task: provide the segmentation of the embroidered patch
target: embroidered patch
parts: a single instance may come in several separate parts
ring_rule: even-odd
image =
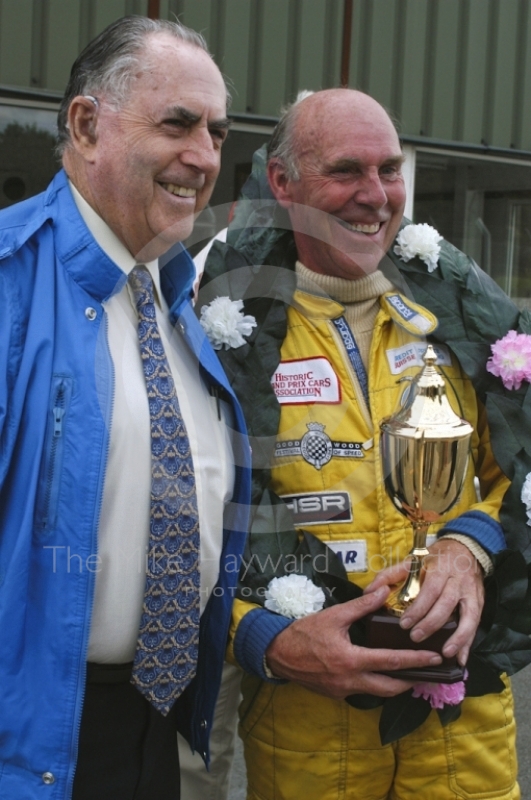
[[[388,312],[395,321],[411,333],[416,334],[427,334],[433,332],[436,328],[438,324],[436,317],[428,310],[397,293],[387,293],[382,297],[387,306]]]
[[[340,402],[341,396],[339,379],[328,359],[320,356],[301,360],[282,361],[273,375],[271,381],[272,386],[279,403],[283,405],[293,405],[318,403],[327,404],[336,404]]]
[[[324,542],[340,559],[347,573],[352,572],[366,572],[368,568],[367,561],[367,542],[362,539],[354,539],[345,541],[326,541]]]
[[[292,495],[283,495],[282,498],[292,513],[294,525],[315,525],[325,523],[343,523],[352,521],[352,507],[350,497],[347,492],[317,492]]]
[[[405,344],[403,346],[386,350],[386,354],[391,372],[394,376],[400,374],[408,368],[414,366],[422,367],[424,364],[422,358],[426,350],[426,342],[412,341]],[[450,353],[447,347],[443,345],[433,345],[435,351],[437,356],[437,365],[446,366],[451,366],[451,360]]]
[[[278,441],[275,446],[275,457],[301,456],[318,470],[325,465],[334,457],[363,458],[365,455],[362,443],[341,441],[332,441],[324,431],[326,426],[317,422],[311,422],[307,424],[308,432],[299,440],[292,440]]]

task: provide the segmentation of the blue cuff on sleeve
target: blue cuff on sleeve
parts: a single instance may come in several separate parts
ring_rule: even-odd
[[[469,511],[449,522],[438,532],[438,537],[451,532],[466,535],[478,542],[485,551],[491,555],[493,555],[504,549],[506,545],[504,534],[501,525],[483,512],[479,511]]]
[[[264,654],[271,641],[283,630],[294,621],[261,608],[257,608],[244,615],[237,629],[234,644],[234,654],[239,664],[245,671],[258,676],[265,681],[272,682],[265,673],[263,667]],[[285,683],[280,678],[277,682]]]

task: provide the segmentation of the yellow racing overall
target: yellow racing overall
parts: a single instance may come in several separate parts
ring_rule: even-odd
[[[352,581],[365,588],[379,570],[404,559],[412,545],[412,526],[393,506],[384,489],[379,449],[379,422],[397,410],[421,366],[426,334],[435,329],[436,321],[430,313],[394,292],[382,296],[374,330],[368,367],[369,408],[335,321],[343,316],[343,307],[333,300],[298,291],[288,312],[288,330],[281,352],[281,362],[271,379],[282,411],[273,461],[271,488],[290,505],[297,528],[308,530],[328,544],[340,557]],[[377,800],[392,799],[447,800],[451,798],[513,800],[521,796],[516,781],[515,729],[511,691],[464,700],[461,718],[443,728],[435,711],[419,729],[390,745],[381,746],[378,728],[380,709],[361,710],[311,692],[293,683],[269,684],[245,674],[240,731],[244,741],[250,780],[248,798],[255,800]],[[431,534],[464,511],[479,510],[498,520],[498,510],[508,484],[492,456],[485,414],[470,383],[449,351],[437,344],[439,362],[447,380],[448,396],[455,411],[474,426],[468,470],[460,500],[450,512],[429,530]],[[235,625],[254,606],[235,601]],[[412,322],[406,322],[401,313],[401,301],[418,312]],[[482,500],[478,502],[473,476],[479,476]]]

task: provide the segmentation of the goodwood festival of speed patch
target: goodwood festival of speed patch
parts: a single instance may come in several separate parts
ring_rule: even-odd
[[[363,458],[365,455],[362,443],[342,441],[332,441],[325,431],[325,425],[317,422],[311,422],[307,424],[308,430],[300,440],[292,440],[278,441],[275,446],[275,458],[299,456],[319,470],[328,463],[333,457],[348,458]]]

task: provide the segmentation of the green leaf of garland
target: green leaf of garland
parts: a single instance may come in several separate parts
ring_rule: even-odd
[[[441,723],[443,727],[451,723],[456,721],[461,715],[462,708],[461,703],[455,705],[445,704],[442,709],[436,709],[438,715]]]
[[[425,722],[432,710],[430,703],[422,698],[412,698],[412,689],[406,692],[391,698],[387,698],[383,706],[379,727],[380,737],[382,745],[386,745],[403,737],[414,731]]]

